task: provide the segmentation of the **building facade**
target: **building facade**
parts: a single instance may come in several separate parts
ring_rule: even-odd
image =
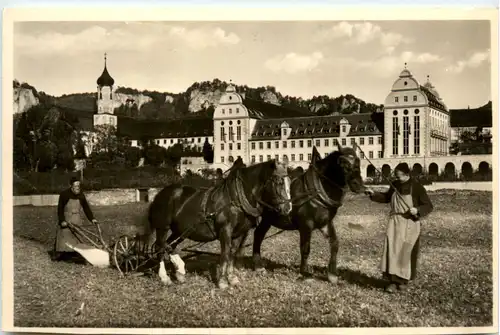
[[[341,146],[357,146],[362,165],[362,177],[371,177],[378,171],[389,172],[400,162],[407,162],[411,167],[436,174],[445,171],[459,172],[472,166],[473,170],[491,166],[491,155],[467,156],[453,156],[449,152],[453,130],[462,127],[461,122],[454,121],[453,112],[448,109],[428,77],[423,86],[405,66],[393,84],[385,100],[383,112],[374,113],[358,113],[339,115],[318,116],[301,110],[297,110],[246,98],[244,93],[237,92],[233,84],[229,84],[215,109],[212,119],[196,117],[165,121],[139,121],[114,115],[114,80],[108,73],[105,60],[104,70],[97,82],[97,113],[93,118],[93,126],[105,124],[117,126],[118,132],[129,137],[133,146],[139,146],[141,139],[146,137],[153,140],[157,145],[167,148],[179,143],[201,150],[206,141],[213,147],[214,161],[211,167],[227,170],[237,158],[241,157],[246,165],[273,159],[287,161],[291,166],[307,168],[311,158],[313,147],[317,148],[321,155],[325,156]],[[491,125],[491,115],[489,120],[483,120],[480,126]],[[482,111],[481,115],[491,113],[491,109]],[[465,126],[472,126],[469,120]]]

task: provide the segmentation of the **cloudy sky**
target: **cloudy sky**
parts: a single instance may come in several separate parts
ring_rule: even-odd
[[[428,75],[449,108],[475,107],[484,104],[491,99],[490,48],[490,30],[488,21],[417,21],[241,22],[36,22],[16,23],[14,33],[14,77],[22,82],[28,82],[39,90],[55,95],[95,91],[96,81],[103,69],[103,53],[108,53],[108,70],[115,80],[116,85],[175,93],[186,90],[193,82],[219,79],[252,86],[273,85],[283,94],[307,98],[317,95],[335,96],[350,93],[366,101],[381,104],[406,63],[416,78],[423,84]]]

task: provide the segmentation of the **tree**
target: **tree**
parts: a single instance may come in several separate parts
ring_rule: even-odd
[[[36,143],[35,160],[35,172],[43,172],[48,171],[52,169],[56,163],[57,159],[57,146],[50,141],[43,140]]]
[[[142,156],[142,152],[140,148],[131,146],[125,149],[125,161],[127,166],[132,167],[137,167],[139,163]]]
[[[116,152],[118,148],[118,140],[115,127],[111,125],[97,125],[94,130],[95,136],[95,141],[94,151],[98,152],[102,152],[111,153]]]
[[[75,134],[76,138],[75,149],[75,153],[74,158],[77,159],[86,159],[87,157],[87,155],[85,149],[85,144],[82,138],[82,134],[79,132],[78,132]]]
[[[124,139],[117,136],[115,127],[110,125],[100,125],[95,127],[94,138],[95,144],[94,142],[91,158],[92,164],[96,166],[104,166],[108,165],[113,167],[125,165],[125,150],[129,145]]]
[[[214,159],[214,153],[212,145],[211,146],[207,139],[206,137],[203,147],[203,154],[204,160],[208,163],[212,164]]]
[[[24,140],[15,136],[13,146],[13,166],[15,170],[29,170],[30,166],[30,159],[28,147],[24,141]]]
[[[155,144],[156,145],[151,145],[145,148],[144,151],[145,164],[146,164],[154,166],[159,166],[164,163],[166,156],[166,149],[162,147]]]
[[[177,143],[166,150],[165,157],[165,162],[171,166],[174,167],[178,166],[183,155],[183,149],[182,144]]]

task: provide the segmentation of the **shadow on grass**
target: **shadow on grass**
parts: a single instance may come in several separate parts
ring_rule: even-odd
[[[198,255],[195,257],[185,260],[186,271],[189,273],[208,274],[208,279],[209,279],[215,282],[216,278],[219,261],[219,257],[214,255]],[[345,268],[338,268],[338,276],[346,282],[352,284],[367,288],[376,288],[380,289],[384,288],[386,284],[385,280],[367,275],[361,272]],[[266,271],[273,271],[285,269],[294,272],[299,272],[299,267],[282,264],[266,259],[264,262]],[[237,259],[235,266],[240,269],[244,269],[253,271],[253,265],[252,258],[247,256]],[[312,269],[314,273],[319,274],[315,276],[322,280],[327,280],[327,277],[324,273],[326,268],[317,266],[313,266]]]

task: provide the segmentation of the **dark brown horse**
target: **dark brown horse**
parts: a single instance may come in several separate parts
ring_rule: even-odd
[[[233,285],[239,282],[233,271],[234,253],[240,247],[242,238],[247,235],[248,230],[254,227],[265,207],[269,212],[276,212],[286,216],[291,211],[290,194],[290,179],[287,174],[287,167],[273,160],[247,167],[238,159],[226,178],[207,190],[202,190],[179,184],[173,184],[166,187],[157,194],[149,209],[148,217],[149,225],[148,229],[149,233],[156,232],[155,248],[161,256],[160,263],[160,269],[164,269],[163,256],[168,254],[175,266],[175,260],[171,257],[176,254],[177,262],[182,262],[175,251],[177,245],[186,239],[199,242],[207,242],[219,240],[221,245],[220,267],[218,282],[219,288],[226,288],[229,284]],[[177,279],[183,280],[183,273],[176,270]],[[169,282],[164,271],[162,280]],[[165,239],[170,230],[172,235]]]
[[[345,193],[350,189],[357,194],[365,190],[360,172],[360,161],[353,149],[346,147],[342,149],[339,145],[339,149],[322,159],[314,146],[312,160],[308,169],[292,180],[291,191],[293,204],[293,208],[290,214],[284,216],[279,213],[264,210],[261,221],[254,232],[253,253],[253,262],[255,270],[263,270],[264,266],[261,257],[261,246],[266,234],[271,226],[286,230],[298,230],[300,234],[300,242],[301,258],[300,273],[305,279],[313,278],[308,263],[310,251],[311,236],[314,229],[320,229],[329,239],[331,253],[328,268],[328,280],[333,283],[338,282],[337,271],[337,256],[339,245],[333,220],[339,208],[342,204]]]

